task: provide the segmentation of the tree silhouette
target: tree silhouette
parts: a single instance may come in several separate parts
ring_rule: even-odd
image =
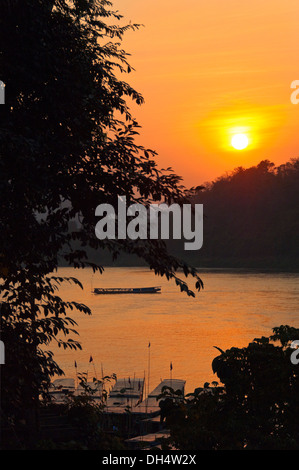
[[[221,383],[205,384],[204,388],[197,389],[185,399],[185,404],[177,414],[175,408],[168,411],[167,423],[170,427],[171,433],[170,443],[183,450],[270,450],[299,449],[299,435],[297,426],[299,409],[298,404],[299,381],[298,366],[291,363],[291,344],[299,335],[299,329],[285,325],[273,329],[273,334],[268,337],[256,338],[245,348],[232,348],[226,351],[219,350],[220,354],[213,360],[212,367]]]
[[[145,205],[162,199],[180,202],[184,201],[184,191],[179,177],[171,171],[160,171],[155,161],[155,152],[134,143],[139,127],[131,114],[128,100],[143,104],[143,96],[118,77],[131,72],[127,53],[121,49],[121,40],[126,31],[139,29],[135,24],[120,26],[121,17],[107,0],[10,0],[1,3],[0,40],[1,80],[6,84],[6,104],[1,107],[0,148],[0,187],[1,191],[0,212],[0,261],[2,306],[1,311],[2,338],[7,346],[7,362],[2,372],[2,411],[12,423],[37,424],[32,417],[36,411],[39,393],[46,392],[51,375],[63,373],[46,347],[55,339],[64,349],[81,347],[69,334],[75,334],[75,322],[67,315],[71,308],[90,314],[88,306],[62,300],[57,291],[64,279],[50,274],[57,269],[60,256],[71,266],[82,268],[88,266],[101,271],[102,267],[92,263],[88,257],[87,248],[95,250],[107,248],[115,258],[121,250],[141,256],[155,273],[175,280],[179,287],[190,295],[194,295],[187,285],[176,273],[180,269],[194,277],[197,290],[202,287],[202,282],[193,268],[169,255],[163,242],[157,241],[98,240],[95,236],[95,208],[102,203],[116,204],[118,195],[126,195],[128,203],[137,202]],[[76,218],[81,221],[82,230],[74,229],[69,223]],[[80,284],[73,278],[67,280]]]
[[[203,203],[204,209],[204,241],[203,248],[195,254],[196,259],[192,261],[202,266],[227,267],[237,267],[293,270],[298,268],[299,248],[299,159],[292,159],[285,164],[276,166],[268,160],[261,161],[258,165],[247,168],[239,167],[232,172],[222,176],[195,191],[193,195],[193,203]],[[188,261],[188,254],[184,254],[179,241],[172,251],[181,254]]]

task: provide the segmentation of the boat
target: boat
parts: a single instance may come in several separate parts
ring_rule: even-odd
[[[150,294],[161,293],[161,287],[144,287],[142,288],[95,288],[93,292],[95,294]]]

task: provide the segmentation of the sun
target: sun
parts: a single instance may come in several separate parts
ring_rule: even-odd
[[[242,150],[246,148],[249,144],[249,140],[247,136],[244,134],[236,134],[232,137],[231,141],[231,145],[237,150]]]

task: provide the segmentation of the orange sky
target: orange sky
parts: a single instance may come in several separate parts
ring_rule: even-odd
[[[299,106],[291,103],[291,82],[299,78],[299,0],[185,0],[112,0],[114,5],[124,16],[126,20],[145,25],[138,32],[128,33],[122,46],[132,55],[130,63],[136,70],[125,79],[144,95],[146,103],[140,108],[134,108],[134,114],[142,126],[140,143],[159,152],[158,162],[161,167],[172,166],[176,173],[184,177],[185,186],[196,185],[215,178],[236,167],[254,165],[264,158],[279,164],[299,155],[298,135],[299,125]],[[249,137],[249,145],[246,150],[234,150],[230,144],[231,136],[238,131],[244,133]]]

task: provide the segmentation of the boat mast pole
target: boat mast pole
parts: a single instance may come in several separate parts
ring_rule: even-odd
[[[148,410],[149,391],[150,391],[149,385],[150,387],[150,370],[151,348],[151,344],[149,341],[148,350],[148,381],[147,386],[148,390],[147,397],[147,401],[146,414]]]

